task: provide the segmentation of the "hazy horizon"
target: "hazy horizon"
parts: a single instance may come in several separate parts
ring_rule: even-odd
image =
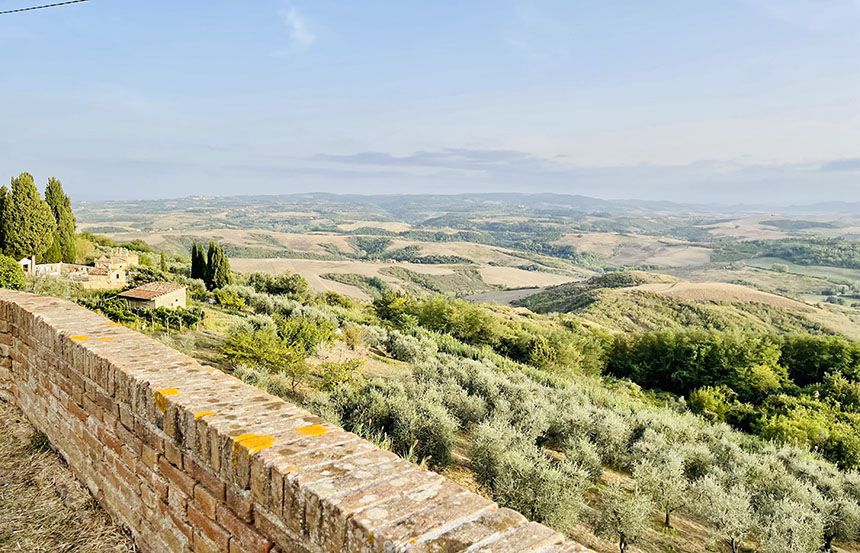
[[[589,201],[604,202],[622,207],[634,207],[638,205],[647,208],[663,204],[704,210],[745,212],[749,214],[783,210],[798,210],[802,211],[821,207],[825,209],[843,205],[850,212],[860,211],[860,201],[832,200],[824,200],[816,202],[717,202],[686,202],[655,198],[644,199],[630,198],[606,198],[593,195],[546,191],[538,192],[522,192],[500,191],[435,193],[430,191],[376,193],[315,191],[311,190],[306,192],[229,194],[194,194],[148,198],[72,199],[73,204],[78,205],[90,204],[94,205],[168,201],[172,202],[194,200],[236,200],[294,198],[313,196],[333,196],[337,198],[357,197],[371,199],[405,197],[450,198],[467,197],[489,197],[501,196],[531,198],[546,196],[577,198]],[[582,209],[595,209],[586,206]]]
[[[262,0],[251,5],[233,0],[131,3],[91,0],[80,4],[0,17],[0,42],[7,52],[0,98],[8,106],[0,139],[0,161],[10,175],[29,170],[41,185],[54,174],[77,200],[152,199],[208,194],[370,193],[551,192],[614,199],[656,200],[703,204],[808,204],[826,201],[860,201],[860,17],[858,0],[734,0],[712,4],[669,2],[441,2],[425,6]]]

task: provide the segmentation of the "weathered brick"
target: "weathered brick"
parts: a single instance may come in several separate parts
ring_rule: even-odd
[[[264,537],[252,526],[247,522],[238,517],[228,508],[224,505],[218,505],[216,513],[216,521],[230,533],[233,539],[238,541],[245,550],[255,553],[267,553],[273,544],[270,540]]]
[[[226,486],[224,482],[194,459],[187,455],[183,457],[183,465],[185,469],[194,479],[207,488],[207,489],[214,497],[220,501],[225,501],[225,490]]]
[[[218,551],[227,551],[229,546],[229,540],[230,536],[228,532],[214,520],[209,518],[201,511],[192,505],[187,508],[188,520],[195,529],[199,531],[201,535],[216,546]]]
[[[254,506],[249,493],[242,491],[238,491],[232,488],[228,487],[226,491],[226,505],[240,518],[248,522],[253,521]]]
[[[194,502],[199,509],[211,519],[215,519],[216,508],[221,503],[201,484],[197,484],[194,489],[194,494],[193,496]]]
[[[158,462],[158,471],[167,479],[171,486],[178,486],[182,492],[189,496],[193,494],[193,489],[196,482],[191,476],[183,472],[178,468],[169,463],[165,457],[159,457]]]

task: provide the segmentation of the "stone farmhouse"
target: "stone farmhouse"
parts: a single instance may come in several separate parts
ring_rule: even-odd
[[[94,289],[107,290],[124,288],[127,284],[127,270],[139,263],[139,254],[120,248],[115,248],[105,255],[96,260],[95,266],[65,263],[49,263],[37,264],[34,257],[23,258],[19,263],[26,274],[37,276],[63,276],[67,277],[84,289]]]
[[[139,264],[139,254],[122,248],[114,248],[107,254],[102,256],[95,261],[95,267],[99,268],[118,269],[126,270]]]
[[[182,307],[186,307],[187,297],[185,286],[177,283],[163,282],[153,282],[119,293],[118,297],[126,301],[130,307],[135,308],[155,309],[161,307],[171,308]]]
[[[33,273],[37,276],[65,276],[80,286],[85,289],[117,289],[125,287],[127,283],[127,275],[124,269],[96,267],[85,265],[62,263],[53,263],[49,264],[37,264]]]

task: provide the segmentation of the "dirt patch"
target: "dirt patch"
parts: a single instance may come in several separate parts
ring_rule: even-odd
[[[479,270],[483,280],[489,284],[510,288],[543,287],[557,285],[575,280],[574,276],[556,274],[537,271],[529,271],[513,267],[493,267],[483,267]]]
[[[14,405],[0,401],[0,552],[76,552],[80,553],[127,552],[137,551],[132,541],[115,525],[54,452],[41,434],[37,434]]]
[[[647,264],[668,267],[678,267],[707,264],[710,260],[711,250],[703,247],[689,246],[673,246],[661,247],[652,255],[643,261]]]

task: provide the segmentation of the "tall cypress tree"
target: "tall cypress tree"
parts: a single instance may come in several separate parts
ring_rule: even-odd
[[[208,251],[207,274],[207,286],[210,290],[219,289],[231,283],[231,277],[229,263],[227,258],[222,248],[213,242],[210,242]]]
[[[203,246],[193,241],[191,253],[191,278],[199,279],[206,281],[207,265],[206,255]]]
[[[76,240],[75,233],[76,221],[72,211],[69,197],[64,193],[61,183],[58,179],[51,177],[45,191],[45,201],[51,208],[57,227],[53,235],[52,243],[43,257],[46,262],[59,262],[74,263],[76,259],[76,253],[75,244]]]
[[[23,173],[11,180],[11,192],[3,202],[3,211],[0,217],[5,254],[16,259],[32,255],[40,257],[46,252],[52,241],[52,234],[57,226],[50,207],[41,198],[32,176],[27,173]]]
[[[5,251],[5,242],[4,229],[5,225],[4,212],[4,206],[6,202],[9,195],[8,186],[4,185],[0,187],[0,255]]]

